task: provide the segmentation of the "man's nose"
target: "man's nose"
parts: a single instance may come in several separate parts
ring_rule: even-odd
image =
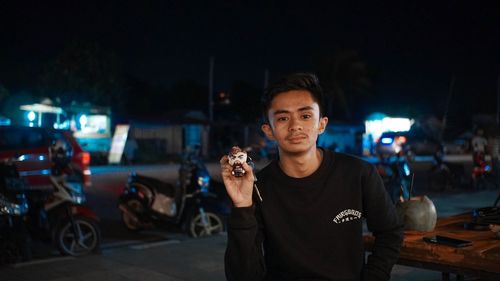
[[[299,119],[295,117],[293,117],[290,119],[290,123],[289,130],[292,131],[302,130],[302,125]]]

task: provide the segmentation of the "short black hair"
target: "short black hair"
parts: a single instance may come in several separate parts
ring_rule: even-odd
[[[290,75],[283,77],[278,80],[265,90],[264,94],[261,100],[263,119],[263,123],[269,123],[268,112],[271,106],[272,101],[278,94],[294,90],[305,90],[311,93],[313,100],[318,103],[319,107],[320,117],[324,117],[324,94],[319,82],[317,76],[311,73],[295,73]]]

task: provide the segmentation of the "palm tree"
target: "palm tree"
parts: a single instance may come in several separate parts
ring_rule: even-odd
[[[325,92],[326,96],[326,114],[330,116],[335,112],[335,109],[339,110],[340,115],[348,119],[352,117],[350,102],[356,101],[358,97],[367,96],[371,86],[368,69],[365,62],[362,61],[356,51],[350,50],[341,50],[332,55],[327,55],[322,57],[317,65],[317,72]]]

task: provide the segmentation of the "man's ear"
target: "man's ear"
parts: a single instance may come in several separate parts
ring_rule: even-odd
[[[274,135],[272,129],[270,125],[266,123],[264,123],[261,127],[261,129],[268,139],[273,140],[275,140]]]
[[[328,117],[321,117],[319,121],[319,126],[318,131],[319,129],[319,134],[321,134],[325,131],[328,121]]]

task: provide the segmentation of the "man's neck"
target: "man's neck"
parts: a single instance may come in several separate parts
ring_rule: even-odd
[[[319,167],[321,163],[323,156],[323,150],[315,148],[303,154],[294,154],[280,153],[280,157],[279,164],[284,173],[289,176],[295,178],[301,178],[306,177],[314,173]]]

